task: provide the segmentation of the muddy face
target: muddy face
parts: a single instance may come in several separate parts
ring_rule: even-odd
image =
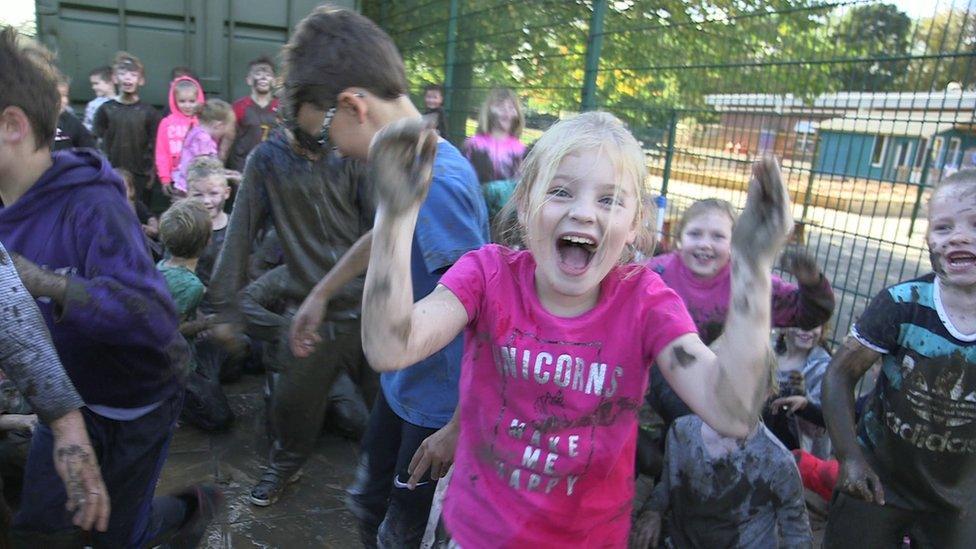
[[[927,241],[932,267],[944,284],[964,288],[976,288],[976,193],[963,184],[957,184],[941,189],[932,198],[929,208],[929,227],[927,233]]]

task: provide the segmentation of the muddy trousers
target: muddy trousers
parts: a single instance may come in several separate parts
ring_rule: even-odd
[[[99,416],[86,408],[82,411],[111,501],[111,514],[107,533],[82,533],[72,525],[71,516],[65,509],[66,493],[61,480],[54,469],[52,432],[46,424],[39,424],[33,436],[26,471],[20,509],[15,518],[12,539],[14,547],[45,547],[49,549],[87,545],[108,548],[126,548],[156,545],[177,531],[186,518],[188,507],[182,499],[175,497],[152,497],[168,451],[183,398],[181,390],[154,410],[134,420],[118,421]]]
[[[341,369],[348,368],[367,368],[362,348],[358,321],[325,322],[321,331],[322,341],[308,358],[298,358],[293,355],[287,342],[287,328],[282,336],[282,343],[278,345],[278,364],[280,369],[271,398],[271,420],[274,438],[270,452],[269,466],[283,478],[289,478],[300,469],[311,453],[322,427],[329,400],[330,389]]]
[[[389,406],[382,391],[378,392],[366,432],[362,441],[360,459],[354,483],[348,490],[346,505],[358,520],[362,544],[367,548],[414,548],[420,546],[427,524],[436,485],[426,473],[414,490],[408,489],[406,483],[410,476],[407,470],[413,456],[420,444],[437,430],[415,425],[401,419]]]
[[[922,549],[935,548],[959,549],[976,547],[976,523],[971,516],[967,517],[953,516],[946,513],[935,513],[909,510],[888,505],[882,506],[861,500],[835,490],[830,507],[823,545],[824,549],[902,548],[905,535],[912,539],[912,547]]]

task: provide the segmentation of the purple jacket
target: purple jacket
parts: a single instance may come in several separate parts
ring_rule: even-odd
[[[139,407],[163,400],[179,390],[181,375],[188,356],[187,346],[179,333],[176,311],[163,280],[147,252],[137,218],[127,202],[122,181],[103,157],[91,150],[72,150],[53,153],[53,165],[13,206],[0,208],[0,240],[11,250],[41,266],[69,277],[64,306],[56,309],[48,299],[37,300],[66,371],[86,403],[125,408]]]

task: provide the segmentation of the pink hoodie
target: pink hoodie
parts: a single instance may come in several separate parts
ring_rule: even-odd
[[[175,89],[177,82],[184,80],[194,83],[197,87],[197,98],[198,104],[203,104],[205,100],[201,85],[196,80],[188,76],[179,76],[171,82],[169,92],[169,102],[170,114],[161,121],[157,131],[155,153],[155,162],[159,180],[164,184],[170,184],[172,180],[172,173],[179,163],[184,139],[189,130],[197,124],[197,117],[184,115],[177,106],[175,95]]]

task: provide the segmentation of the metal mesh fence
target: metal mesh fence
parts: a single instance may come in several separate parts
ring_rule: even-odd
[[[831,280],[837,295],[833,340],[840,339],[872,296],[888,285],[929,271],[924,240],[926,226],[924,205],[931,188],[950,173],[976,164],[976,4],[973,0],[903,1],[893,4],[864,0],[705,0],[575,0],[374,0],[363,3],[364,12],[390,33],[400,48],[419,104],[426,84],[443,83],[451,139],[457,143],[473,133],[479,106],[490,89],[503,86],[516,90],[525,105],[527,129],[522,138],[529,144],[556,119],[568,113],[597,108],[609,111],[624,119],[645,147],[652,188],[667,198],[664,228],[667,232],[690,202],[703,197],[722,197],[741,208],[752,160],[768,152],[780,158],[793,200],[800,238]]]

